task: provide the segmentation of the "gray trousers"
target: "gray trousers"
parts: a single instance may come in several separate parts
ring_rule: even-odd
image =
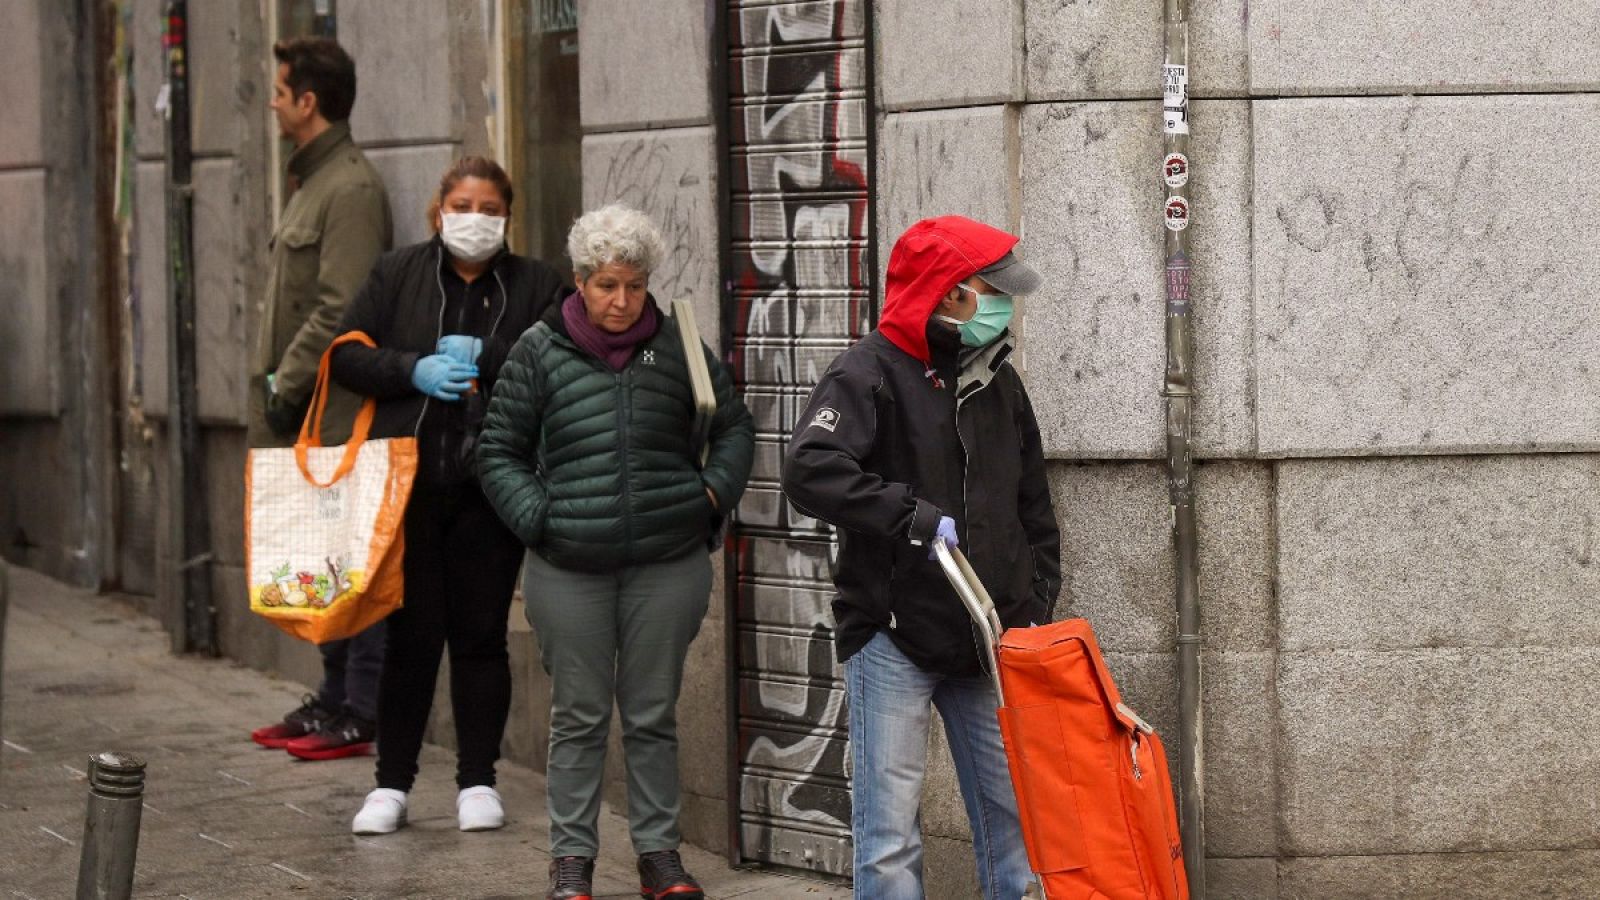
[[[676,709],[687,651],[707,611],[712,574],[708,555],[695,551],[678,559],[593,574],[559,569],[531,553],[524,571],[525,610],[538,638],[544,670],[552,677],[552,706],[547,774],[552,856],[596,856],[603,771],[613,703],[621,715],[631,838],[636,854],[678,848],[680,791]]]

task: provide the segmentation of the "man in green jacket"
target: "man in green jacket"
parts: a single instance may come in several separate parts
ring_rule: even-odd
[[[381,253],[392,247],[392,219],[383,181],[352,139],[348,119],[355,97],[354,62],[335,41],[325,38],[299,38],[279,42],[273,49],[279,63],[272,104],[283,136],[296,145],[288,164],[290,199],[271,243],[272,258],[253,369],[248,439],[252,447],[291,446],[298,433],[316,378],[320,358],[334,337],[343,312]],[[360,402],[354,394],[335,388],[323,424],[323,444],[343,443]]]
[[[296,146],[288,164],[290,198],[272,242],[272,260],[252,371],[247,436],[250,447],[284,447],[293,445],[306,414],[321,357],[335,336],[345,309],[381,254],[392,246],[392,219],[383,181],[351,138],[348,120],[356,94],[355,66],[348,53],[330,38],[311,37],[279,41],[272,50],[278,63],[271,105],[283,136]],[[375,728],[377,689],[382,666],[384,633],[381,623],[352,638],[322,645],[325,675],[319,691],[279,722],[252,732],[255,742],[307,759],[329,759],[369,752]],[[325,446],[347,441],[361,399],[341,388],[331,387],[321,434]]]

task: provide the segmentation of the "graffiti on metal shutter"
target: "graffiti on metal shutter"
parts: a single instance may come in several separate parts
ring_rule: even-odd
[[[820,524],[789,506],[778,487],[782,448],[811,387],[834,356],[872,328],[865,0],[775,3],[735,1],[728,14],[732,271],[725,273],[736,378],[757,423],[758,443],[753,480],[739,511],[736,534],[739,799],[741,855],[746,860],[846,876],[851,868],[846,702],[832,648],[830,535]]]

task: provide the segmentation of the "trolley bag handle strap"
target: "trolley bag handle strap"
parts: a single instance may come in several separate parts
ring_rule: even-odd
[[[1156,733],[1154,727],[1123,702],[1114,681],[1091,630],[1088,636],[1081,636],[1076,639],[1083,644],[1084,653],[1093,667],[1098,689],[1106,706],[1117,720],[1137,741],[1140,735],[1148,735]]]
[[[297,464],[304,478],[313,485],[322,488],[330,487],[352,471],[361,447],[367,439],[375,415],[376,401],[370,397],[365,399],[355,420],[352,432],[340,461],[330,478],[324,482],[310,472],[307,449],[311,447],[322,447],[322,422],[330,386],[331,357],[336,348],[345,344],[358,343],[373,349],[377,348],[376,342],[363,331],[352,331],[334,338],[321,358],[309,410],[294,447]]]
[[[708,460],[710,431],[717,404],[714,388],[690,302],[682,298],[670,302],[673,317],[676,322],[682,344],[690,380],[694,409],[691,433],[691,444],[698,465],[703,468]]]
[[[1137,741],[1141,735],[1155,734],[1155,728],[1123,702],[1118,689],[1091,630],[1087,636],[1079,638],[1094,670],[1098,688],[1105,704],[1115,718]]]

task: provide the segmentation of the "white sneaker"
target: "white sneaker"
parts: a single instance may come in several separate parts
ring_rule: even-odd
[[[459,791],[457,802],[459,829],[464,832],[482,831],[498,829],[504,825],[505,819],[501,797],[493,787],[485,786],[475,786]]]
[[[352,833],[359,835],[376,835],[392,833],[406,823],[407,794],[398,790],[378,788],[368,794],[361,809],[352,821]]]

